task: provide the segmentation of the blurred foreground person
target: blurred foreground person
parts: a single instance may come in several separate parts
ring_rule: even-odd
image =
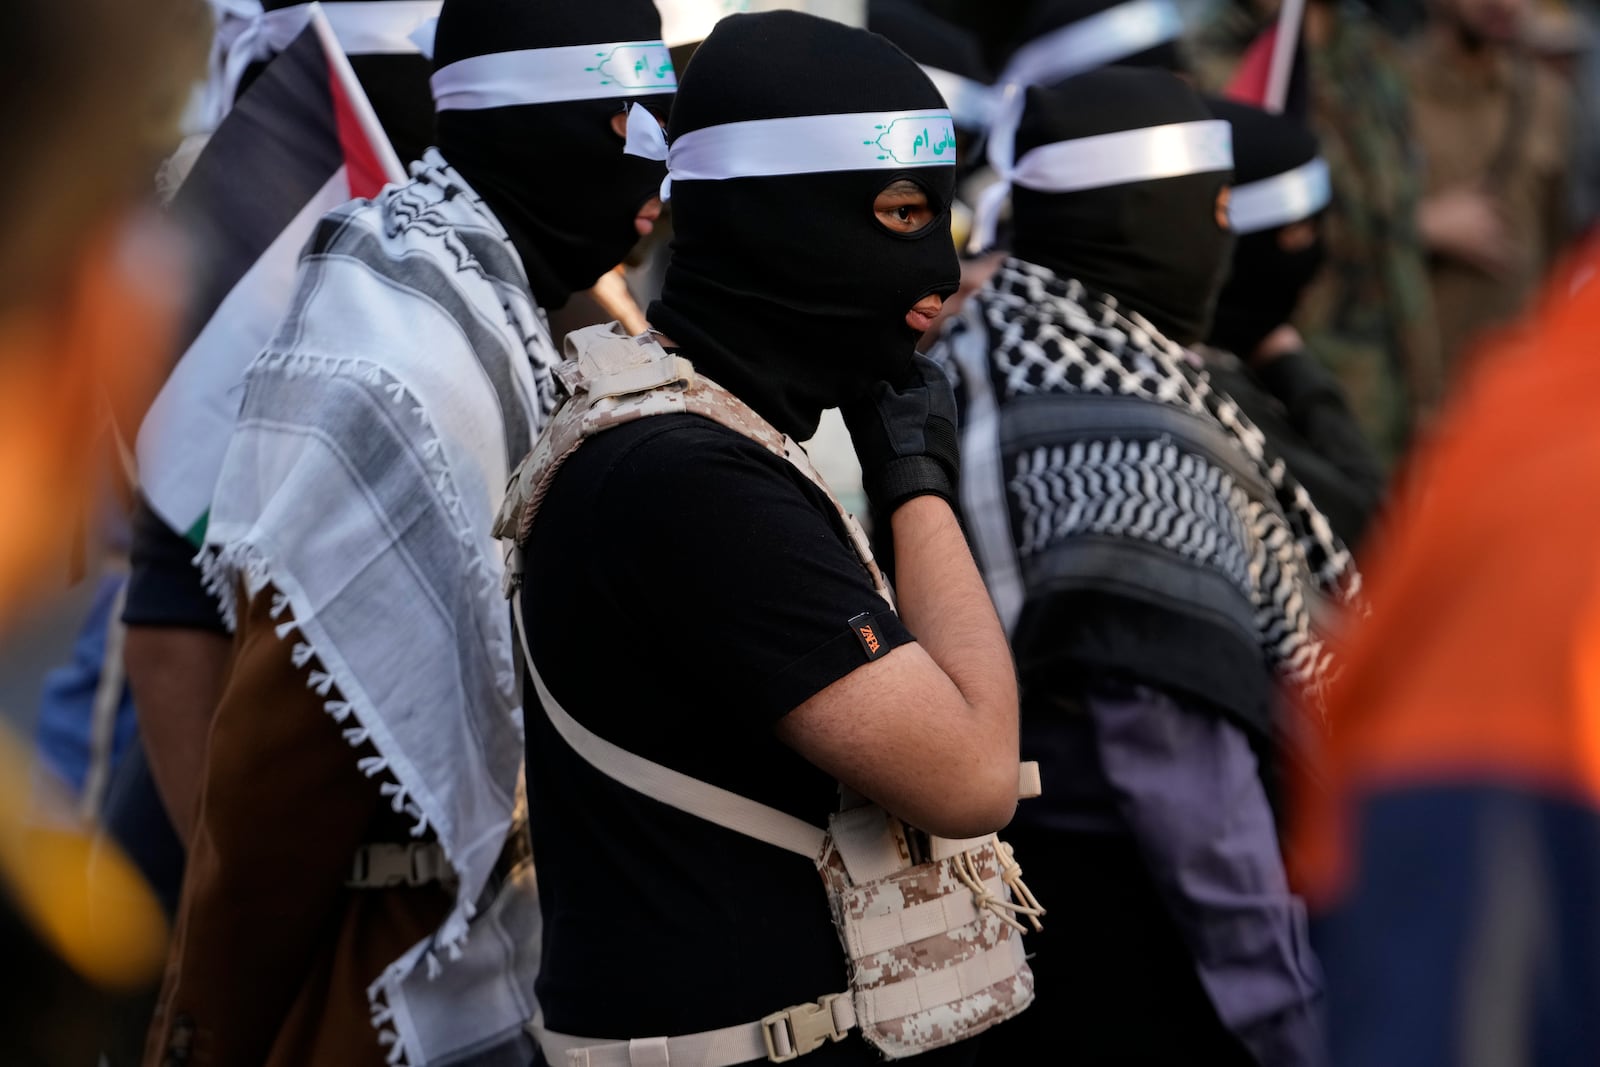
[[[1332,697],[1327,789],[1308,789],[1307,814],[1296,838],[1296,872],[1314,906],[1328,914],[1324,938],[1334,1061],[1349,1067],[1443,1067],[1490,1064],[1572,1067],[1594,1064],[1600,1039],[1600,715],[1600,413],[1593,389],[1595,338],[1600,335],[1600,262],[1592,252],[1574,270],[1575,290],[1553,291],[1539,319],[1489,349],[1470,373],[1413,472],[1428,491],[1404,497],[1371,555],[1370,616],[1356,632]]]
[[[1302,906],[1286,886],[1272,803],[1279,756],[1308,725],[1282,713],[1282,690],[1318,692],[1332,660],[1316,614],[1326,598],[1343,596],[1356,581],[1348,551],[1236,403],[1216,390],[1184,348],[1206,335],[1228,255],[1229,130],[1182,81],[1167,73],[1112,66],[1012,100],[1026,106],[996,126],[991,156],[1013,185],[1014,252],[932,351],[956,376],[963,421],[962,510],[990,591],[1011,634],[1023,697],[1023,755],[1040,761],[1044,798],[1021,807],[1010,831],[1053,920],[1035,952],[1041,1006],[992,1037],[993,1063],[1026,1062],[1048,1049],[1053,1061],[1090,1063],[1308,1065],[1322,1063],[1320,977],[1306,940]]]
[[[60,553],[64,522],[97,486],[100,436],[92,432],[106,399],[125,414],[146,405],[181,312],[186,278],[179,242],[151,215],[155,171],[179,141],[178,122],[193,83],[202,71],[208,19],[198,0],[157,0],[133,6],[117,0],[15,0],[0,7],[0,114],[12,151],[0,176],[0,213],[7,237],[0,244],[0,492],[8,504],[0,532],[0,628],[15,625]],[[0,1059],[20,1067],[92,1064],[120,994],[139,991],[157,979],[166,930],[156,901],[116,849],[81,822],[69,800],[0,728],[0,952],[8,977],[0,1004]]]
[[[1383,496],[1386,479],[1337,380],[1307,350],[1303,338],[1290,323],[1303,293],[1324,262],[1323,216],[1332,196],[1328,173],[1314,134],[1294,119],[1228,100],[1209,100],[1208,107],[1233,128],[1234,181],[1228,215],[1236,239],[1227,280],[1220,292],[1207,345],[1200,349],[1213,383],[1238,403],[1329,520],[1334,532],[1348,545],[1357,547]]]
[[[919,1062],[971,1063],[974,1036],[1028,1006],[1033,994],[1020,940],[1021,914],[1037,919],[1008,851],[992,835],[1010,819],[1018,794],[1015,680],[1005,642],[952,511],[958,466],[950,385],[913,347],[958,281],[948,213],[955,185],[953,120],[927,76],[879,36],[800,13],[778,12],[723,19],[696,53],[672,112],[670,144],[635,110],[628,150],[668,159],[676,233],[662,297],[648,309],[658,333],[631,338],[605,327],[571,339],[561,380],[574,390],[522,471],[499,528],[518,540],[527,576],[515,600],[530,651],[527,780],[544,924],[539,1040],[547,1063],[695,1063],[710,1067],[806,1054],[807,1062],[867,1064],[931,1049]],[[899,558],[898,615],[864,540],[798,447],[833,406],[843,407],[874,507],[891,520]]]
[[[231,670],[211,727],[199,813],[163,1000],[146,1054],[151,1067],[184,1055],[201,1064],[300,1067],[394,1063],[526,1064],[539,917],[524,825],[515,815],[523,745],[511,629],[500,593],[501,557],[489,528],[512,464],[529,449],[554,403],[553,352],[541,314],[609,269],[648,226],[664,167],[622,155],[622,107],[636,99],[664,109],[676,84],[652,4],[449,0],[439,19],[434,57],[438,145],[412,167],[412,181],[324,216],[301,259],[298,288],[279,332],[252,366],[206,528],[207,576],[236,632]]]
[[[1533,0],[1432,0],[1432,18],[1407,58],[1413,126],[1424,185],[1418,224],[1431,256],[1429,274],[1447,381],[1454,378],[1471,344],[1489,327],[1505,323],[1522,311],[1570,235],[1571,89],[1537,60],[1521,42],[1533,14]]]

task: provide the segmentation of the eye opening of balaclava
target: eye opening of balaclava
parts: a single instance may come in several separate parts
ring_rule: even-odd
[[[849,401],[878,381],[895,378],[909,367],[919,335],[904,318],[923,297],[954,293],[960,273],[948,221],[954,194],[954,126],[939,92],[914,62],[879,35],[804,14],[781,11],[728,17],[718,23],[686,70],[670,122],[670,143],[637,148],[666,154],[675,233],[661,298],[650,306],[648,318],[709,376],[733,391],[781,430],[802,441],[813,434],[822,411]],[[912,181],[926,192],[935,221],[915,233],[895,233],[875,216],[876,196],[900,178]],[[787,223],[751,226],[769,204],[781,204]],[[649,123],[639,123],[640,140],[650,136]],[[629,152],[637,149],[630,125]]]
[[[948,202],[941,203],[939,191],[914,173],[889,177],[867,203],[867,210],[881,230],[891,236],[905,240],[919,241],[933,233],[943,224],[948,225],[946,215],[950,206]],[[907,231],[893,229],[876,217],[876,202],[878,197],[900,182],[908,182],[921,191],[926,198],[930,211],[930,221],[915,230]],[[943,291],[930,290],[944,296]]]
[[[1305,289],[1317,274],[1325,257],[1319,222],[1331,198],[1330,178],[1315,135],[1302,122],[1230,100],[1207,100],[1212,113],[1232,126],[1235,161],[1235,180],[1230,209],[1237,238],[1229,273],[1219,295],[1209,344],[1249,359],[1270,332],[1289,321]],[[1282,245],[1283,230],[1304,221],[1317,226],[1317,239],[1304,248],[1286,249]]]
[[[640,103],[665,115],[677,86],[668,51],[660,40],[660,18],[651,0],[607,0],[604,4],[575,0],[450,0],[441,14],[435,39],[433,88],[437,107],[437,143],[442,154],[485,201],[506,229],[523,262],[536,300],[552,310],[623,260],[638,239],[634,218],[655,194],[665,172],[658,161],[628,156],[610,122],[627,104]]]
[[[1003,179],[980,205],[974,244],[992,242],[995,220],[1007,191],[1011,197],[1015,255],[1116,298],[1124,306],[1145,316],[1160,333],[1183,345],[1204,339],[1233,237],[1217,220],[1217,199],[1231,181],[1230,130],[1184,82],[1169,73],[1142,68],[1107,67],[1084,74],[1051,89],[1009,90],[1004,112],[991,139],[990,157]]]
[[[1176,73],[1184,69],[1177,43],[1184,31],[1182,14],[1174,0],[1039,0],[1021,26],[1020,43],[1003,69],[1000,81],[1007,84],[1053,86],[1077,74],[1109,65],[1148,67]]]

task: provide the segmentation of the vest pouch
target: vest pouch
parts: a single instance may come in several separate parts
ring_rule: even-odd
[[[1023,1011],[1034,999],[1034,980],[1024,957],[1021,917],[1036,922],[1040,909],[1022,884],[1009,848],[995,836],[957,844],[968,846],[940,859],[912,863],[904,827],[878,807],[869,806],[839,813],[830,822],[830,835],[819,867],[848,964],[851,994],[861,1035],[887,1058],[901,1058],[959,1042]]]

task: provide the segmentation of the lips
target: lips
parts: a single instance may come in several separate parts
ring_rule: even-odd
[[[640,237],[647,236],[653,231],[655,224],[661,213],[662,204],[659,198],[651,198],[640,210],[633,221],[637,232]]]
[[[906,314],[905,321],[912,330],[919,332],[925,332],[930,329],[937,317],[937,313],[931,314],[914,308]]]

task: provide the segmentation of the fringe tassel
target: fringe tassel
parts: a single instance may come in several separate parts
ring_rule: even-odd
[[[504,619],[504,603],[500,588],[501,562],[496,553],[478,551],[480,538],[445,460],[445,447],[437,435],[428,431],[419,449],[444,512],[449,516],[470,567],[471,587],[485,618]],[[236,588],[241,579],[252,597],[271,582],[269,562],[252,544],[238,543],[222,546],[207,545],[197,558],[208,591],[217,597],[229,629],[237,629]],[[428,414],[403,382],[366,360],[331,359],[303,354],[270,353],[260,357],[253,372],[274,368],[297,374],[338,374],[381,387],[394,404],[409,404],[409,410],[430,430]],[[410,790],[394,780],[388,759],[375,754],[358,759],[357,768],[368,777],[391,776],[379,786],[394,810],[413,819],[411,834],[423,838],[433,825]],[[325,698],[324,709],[337,723],[346,724],[357,709],[334,691],[334,678],[318,664],[313,644],[300,640],[290,652],[296,668],[310,667],[307,686]],[[461,960],[467,925],[476,911],[471,901],[458,901],[457,909],[443,924],[454,934],[448,941],[441,939],[423,957],[430,980],[441,974],[447,961]],[[489,644],[497,663],[494,678],[501,697],[513,704],[518,681],[513,667],[512,638],[508,627],[504,633],[492,629]],[[392,1025],[394,1015],[381,1000],[383,993],[375,989],[373,1021],[392,1067],[405,1067],[405,1049]],[[371,731],[358,720],[341,732],[353,746],[371,742]],[[293,610],[287,596],[278,592],[271,603],[273,619]],[[289,618],[276,628],[281,640],[302,629],[300,620]]]
[[[385,782],[380,785],[380,795],[392,798],[391,809],[397,813],[403,812],[408,798],[408,794],[404,787],[394,782]]]

